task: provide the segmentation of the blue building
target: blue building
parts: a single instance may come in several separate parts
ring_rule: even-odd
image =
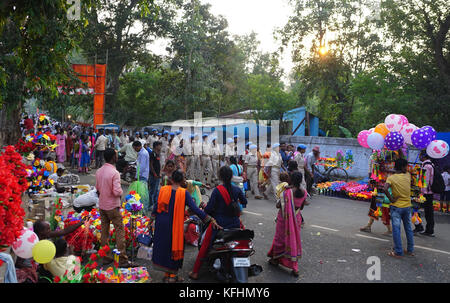
[[[291,110],[285,113],[282,119],[289,124],[290,133],[287,135],[302,136],[319,136],[319,118],[306,111],[306,107],[300,107]]]

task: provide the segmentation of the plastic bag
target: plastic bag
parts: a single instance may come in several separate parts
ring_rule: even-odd
[[[83,194],[74,199],[73,204],[74,207],[95,206],[98,207],[98,203],[99,199],[97,194],[97,190],[95,189],[90,191],[85,194]]]

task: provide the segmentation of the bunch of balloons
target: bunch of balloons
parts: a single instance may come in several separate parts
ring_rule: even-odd
[[[433,158],[437,159],[445,157],[449,152],[449,146],[444,140],[436,140],[436,132],[432,126],[424,126],[420,128],[409,122],[405,115],[391,114],[385,118],[385,122],[377,125],[376,127],[369,130],[364,130],[359,133],[357,138],[360,145],[366,148],[370,148],[374,150],[379,150],[386,148],[389,150],[397,150],[403,147],[405,143],[411,145],[412,145],[418,149],[426,149],[428,155]]]
[[[33,257],[33,258],[37,263],[44,264],[49,263],[54,257],[56,253],[56,248],[52,241],[46,240],[39,240],[37,235],[30,229],[24,228],[20,237],[12,244],[12,248],[15,254],[20,257],[26,259]]]

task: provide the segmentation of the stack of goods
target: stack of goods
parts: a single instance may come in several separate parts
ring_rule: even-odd
[[[338,150],[335,157],[321,157],[316,163],[316,165],[324,166],[327,170],[328,167],[338,167],[347,169],[351,168],[354,163],[352,150],[346,150],[345,156],[343,151],[342,150]]]
[[[22,235],[25,212],[21,206],[22,202],[22,194],[28,189],[28,183],[26,179],[26,172],[27,166],[22,163],[22,158],[20,154],[16,152],[13,146],[7,146],[0,155],[0,252],[2,251],[15,242],[18,237]]]
[[[141,199],[140,195],[134,191],[130,191],[128,195],[125,197],[125,201],[122,206],[125,209],[135,215],[137,214],[141,214],[142,213],[143,205],[140,201]]]
[[[26,145],[26,143],[31,143],[38,149],[42,151],[53,150],[57,147],[56,140],[56,136],[55,136],[48,131],[46,132],[41,132],[41,131],[35,134],[30,134],[26,135],[25,140],[24,139]]]
[[[98,250],[98,252],[90,255],[88,263],[84,266],[75,266],[71,272],[67,272],[61,277],[54,277],[54,283],[144,283],[151,280],[148,271],[145,267],[127,268],[118,268],[118,254],[116,250],[113,251],[114,261],[113,266],[106,269],[97,269],[98,265],[97,261],[101,258],[106,256],[110,250],[110,246],[104,246]]]
[[[65,218],[61,212],[55,213],[55,220],[59,222],[57,228],[66,228],[77,223],[82,219],[86,219],[85,224],[80,227],[74,232],[68,236],[66,236],[66,241],[73,247],[75,252],[79,253],[91,250],[100,245],[101,229],[101,221],[98,209],[94,208],[90,212],[84,211],[81,213],[77,213],[73,211],[69,212]],[[123,222],[125,229],[125,236],[127,247],[131,247],[133,241],[136,248],[137,242],[132,240],[140,234],[147,234],[150,220],[148,217],[140,214],[133,214],[125,209],[120,209],[123,218]],[[114,226],[111,223],[110,230],[110,246],[115,246],[115,235],[116,235]],[[134,237],[132,237],[132,230],[134,230]],[[132,224],[132,219],[135,225],[133,228]]]
[[[28,184],[28,194],[43,194],[47,193],[49,189],[53,188],[54,181],[47,178],[51,175],[42,165],[42,161],[40,159],[36,159],[33,163],[31,168],[26,169]]]
[[[334,182],[327,182],[318,184],[317,188],[320,194],[332,196],[349,197],[353,199],[362,200],[371,200],[373,193],[369,189],[367,181],[352,181],[348,182],[340,181],[336,181]]]
[[[379,192],[375,197],[379,205],[382,200],[386,200],[383,191],[384,185],[388,176],[394,173],[394,164],[395,160],[401,158],[408,159],[408,150],[410,145],[420,150],[426,150],[426,152],[432,159],[440,159],[446,156],[449,152],[449,145],[444,141],[440,140],[436,140],[436,132],[434,128],[430,126],[424,126],[420,128],[409,122],[405,116],[396,114],[390,114],[385,118],[384,122],[369,130],[363,130],[358,135],[358,141],[360,145],[366,148],[371,148],[374,152],[371,158],[371,171],[370,180],[371,186]],[[420,203],[424,200],[420,190],[428,185],[421,167],[414,162],[409,165],[408,170],[412,176],[411,185],[411,199],[413,202],[413,216],[417,211]],[[389,203],[384,203],[383,206],[388,207]]]

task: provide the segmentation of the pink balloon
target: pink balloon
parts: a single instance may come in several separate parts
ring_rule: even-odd
[[[403,128],[400,133],[402,134],[404,138],[406,143],[412,145],[411,137],[414,131],[418,129],[418,127],[411,123],[407,123],[409,124],[403,126]]]
[[[409,122],[407,118],[405,117],[407,116],[401,115],[397,115],[400,116],[401,121],[403,126],[409,124]]]
[[[368,144],[367,143],[367,139],[369,135],[370,134],[368,130],[363,130],[358,134],[357,138],[360,145],[365,148],[369,148]]]

